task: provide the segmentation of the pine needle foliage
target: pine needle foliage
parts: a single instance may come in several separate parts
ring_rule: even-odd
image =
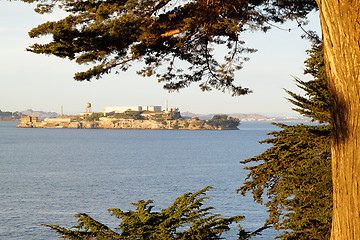
[[[78,225],[69,229],[55,225],[45,225],[59,234],[65,239],[102,239],[145,240],[210,240],[221,239],[221,234],[230,230],[229,224],[241,221],[244,217],[242,216],[235,216],[227,218],[220,215],[211,213],[212,207],[204,207],[204,201],[209,198],[204,195],[212,187],[207,187],[194,193],[186,193],[176,199],[172,205],[158,212],[152,211],[153,207],[151,200],[140,200],[136,203],[131,203],[136,207],[136,211],[123,211],[119,209],[109,209],[108,211],[121,222],[115,232],[105,225],[95,220],[85,213],[80,213],[74,216],[78,218]],[[249,236],[244,231],[242,236]]]
[[[310,74],[315,78],[310,81],[302,81],[298,78],[295,78],[298,87],[306,92],[304,97],[300,95],[294,93],[290,91],[285,91],[292,97],[287,99],[298,108],[293,108],[293,110],[298,112],[303,115],[309,117],[314,121],[317,121],[321,123],[330,123],[330,107],[329,92],[327,88],[326,75],[325,71],[323,54],[322,45],[320,44],[318,45],[314,45],[313,48],[307,51],[310,57],[305,62],[306,68],[304,72],[306,74]]]
[[[234,95],[242,95],[252,92],[247,88],[241,87],[234,83],[236,71],[241,69],[248,58],[249,54],[257,50],[245,46],[242,36],[245,31],[266,31],[276,24],[280,24],[288,20],[295,20],[300,24],[306,24],[306,17],[308,13],[317,8],[315,1],[311,0],[293,1],[263,0],[259,1],[245,0],[189,0],[185,1],[169,0],[87,0],[21,0],[30,3],[37,3],[35,11],[41,14],[50,13],[58,7],[68,14],[64,19],[44,23],[32,29],[28,34],[33,38],[49,35],[53,37],[49,43],[36,43],[27,49],[33,53],[51,55],[76,61],[79,64],[92,64],[88,70],[76,73],[74,79],[78,81],[97,79],[112,71],[126,71],[135,62],[140,62],[145,65],[137,72],[143,76],[154,76],[163,83],[165,88],[171,91],[182,89],[196,82],[203,91],[214,89],[229,91]],[[220,55],[223,59],[215,57],[217,49],[221,49]]]
[[[298,106],[295,110],[315,121],[326,123],[321,125],[308,125],[300,124],[296,125],[274,124],[283,130],[268,133],[273,137],[260,142],[273,145],[262,154],[246,160],[241,163],[253,163],[252,166],[246,167],[250,171],[243,186],[237,190],[243,195],[247,192],[251,192],[255,201],[266,205],[269,217],[264,225],[273,225],[277,230],[281,230],[280,239],[317,239],[321,240],[330,238],[332,211],[332,184],[331,167],[330,138],[331,128],[329,124],[329,101],[322,55],[321,45],[316,45],[309,51],[310,57],[306,62],[306,68],[305,73],[309,73],[315,78],[307,83],[296,78],[298,85],[306,92],[305,96],[301,96],[288,91],[292,98],[291,102]]]

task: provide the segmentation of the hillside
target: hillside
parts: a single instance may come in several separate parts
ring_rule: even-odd
[[[258,114],[248,114],[238,113],[235,113],[231,114],[225,114],[234,118],[238,118],[241,121],[270,121],[271,119],[265,116]],[[214,115],[218,115],[216,114],[209,114],[205,115],[188,112],[182,112],[181,115],[182,117],[189,118],[197,117],[200,119],[207,120],[211,119]]]
[[[3,111],[0,110],[0,122],[15,122],[20,121],[22,116],[28,116],[37,117],[41,119],[48,118],[53,118],[58,116],[58,114],[54,112],[53,112],[33,111],[32,109],[28,109],[28,110],[20,112],[16,111],[17,112]]]
[[[54,118],[58,116],[58,114],[54,112],[35,111],[31,110],[33,109],[29,109],[25,111],[20,112],[24,115],[28,116],[37,117],[41,119],[46,118]]]

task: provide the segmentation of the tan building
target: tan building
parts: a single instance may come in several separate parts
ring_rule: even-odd
[[[161,106],[143,106],[142,109],[142,111],[162,111]]]
[[[45,117],[44,122],[53,123],[69,123],[74,121],[77,119],[67,118],[46,118]]]
[[[161,111],[161,106],[119,106],[117,107],[105,107],[103,113],[105,114],[113,112],[116,113],[122,113],[128,110],[133,111]]]
[[[21,122],[23,123],[28,122],[38,122],[38,117],[26,116],[22,116],[21,118]]]

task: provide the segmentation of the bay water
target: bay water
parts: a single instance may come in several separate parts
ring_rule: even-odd
[[[205,203],[216,208],[212,211],[227,217],[235,215],[244,215],[245,219],[239,223],[246,231],[254,231],[262,226],[267,216],[266,209],[261,205],[254,203],[250,194],[244,197],[235,192],[241,186],[248,172],[239,161],[252,157],[266,150],[269,146],[257,143],[267,138],[267,133],[276,130],[276,127],[267,122],[242,122],[238,130],[219,131],[161,130],[50,129],[16,128],[16,123],[0,122],[0,239],[59,239],[59,235],[40,224],[54,224],[67,227],[76,225],[76,220],[73,216],[77,213],[87,213],[97,220],[106,224],[114,230],[119,222],[106,211],[110,208],[119,208],[124,211],[135,209],[130,203],[150,199],[154,201],[154,211],[159,210],[171,205],[176,198],[187,192],[195,192],[207,186],[214,187],[206,194],[211,198]],[[252,239],[272,239],[278,234],[275,230],[267,229],[263,234]],[[229,233],[222,235],[226,239],[237,239],[236,224]]]

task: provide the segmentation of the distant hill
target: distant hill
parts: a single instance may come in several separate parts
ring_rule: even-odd
[[[240,119],[242,121],[269,121],[272,119],[265,116],[258,114],[246,114],[238,113],[234,113],[232,114],[228,114],[229,116]]]
[[[0,122],[5,122],[20,121],[22,116],[30,116],[37,117],[41,119],[46,118],[53,118],[58,116],[58,114],[54,112],[53,112],[33,111],[32,109],[28,109],[28,110],[20,112],[16,111],[17,112],[3,111],[0,110]]]
[[[22,115],[21,113],[17,112],[4,112],[0,110],[0,122],[7,122],[20,121],[20,119]]]
[[[36,111],[31,110],[33,109],[29,109],[25,111],[20,112],[23,114],[23,115],[35,117],[42,118],[54,118],[58,116],[58,114],[54,112],[50,112]]]
[[[249,114],[237,113],[234,113],[230,114],[225,114],[227,115],[236,118],[240,119],[242,121],[269,121],[272,119],[265,116],[258,114]],[[189,118],[198,117],[198,118],[203,120],[207,120],[211,119],[214,115],[218,115],[216,114],[205,114],[207,115],[193,113],[189,112],[183,112],[182,111],[181,116],[185,118]]]

